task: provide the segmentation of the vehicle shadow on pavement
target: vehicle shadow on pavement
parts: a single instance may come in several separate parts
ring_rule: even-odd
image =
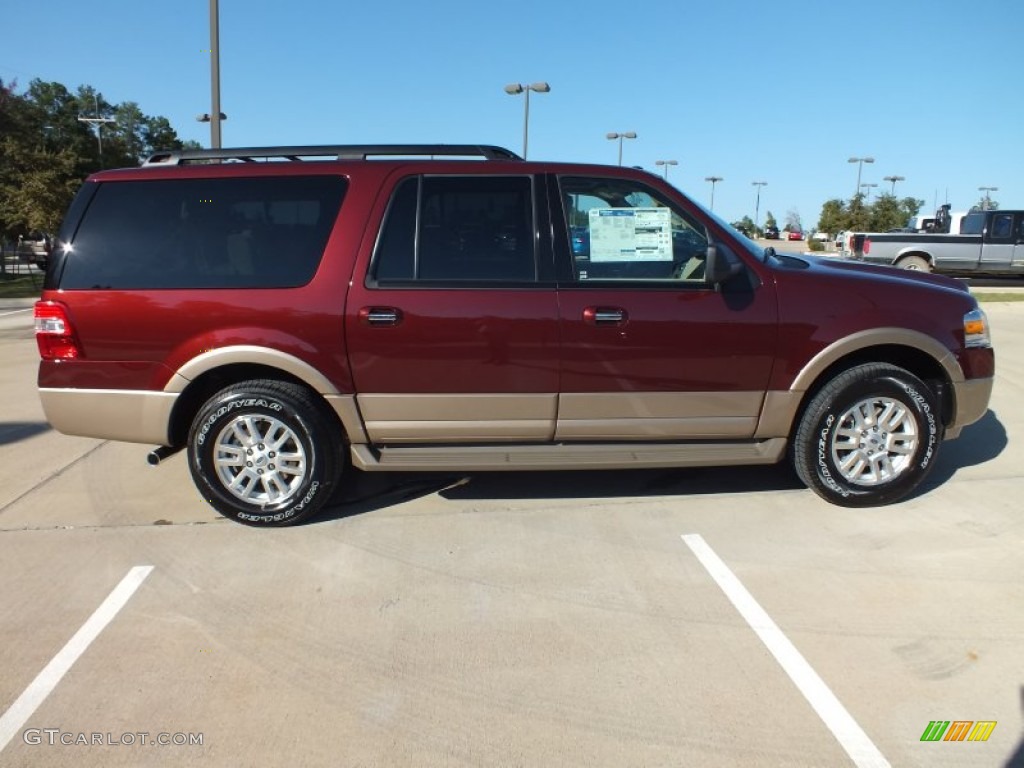
[[[440,492],[447,488],[465,481],[465,476],[456,473],[426,472],[353,472],[349,474],[350,481],[345,481],[322,512],[310,521],[311,523],[326,522],[364,514]]]
[[[988,462],[998,457],[1006,448],[1008,444],[1007,431],[993,410],[988,410],[980,420],[965,428],[957,439],[945,442],[941,447],[937,463],[933,471],[914,495],[943,484],[950,480],[960,469]]]
[[[452,500],[614,498],[667,496],[671,495],[688,496],[803,489],[788,461],[769,466],[647,469],[603,471],[533,471],[461,473],[353,473],[354,483],[340,491],[315,521],[326,522],[371,512],[433,494]]]
[[[51,430],[53,428],[46,422],[0,422],[0,446],[22,441]]]
[[[561,499],[602,497],[609,498],[666,496],[671,495],[689,496],[802,489],[804,487],[786,461],[776,465],[733,467],[645,469],[603,471],[513,472],[476,473],[469,476],[467,482],[446,488],[439,493],[442,497],[450,499],[505,499],[556,498]]]

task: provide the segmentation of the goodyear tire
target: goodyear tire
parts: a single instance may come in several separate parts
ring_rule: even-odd
[[[188,463],[195,485],[219,514],[244,524],[256,526],[280,526],[293,524],[312,517],[331,499],[344,465],[340,428],[322,403],[304,388],[290,383],[266,380],[240,382],[217,393],[204,404],[193,421],[188,438]]]
[[[801,419],[794,438],[792,458],[797,474],[805,484],[826,500],[842,506],[855,507],[882,505],[895,502],[909,494],[926,476],[934,465],[943,433],[939,405],[935,394],[916,376],[900,368],[885,364],[868,364],[853,368],[837,376],[812,398]]]

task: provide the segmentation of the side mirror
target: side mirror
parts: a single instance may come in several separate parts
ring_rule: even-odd
[[[710,244],[707,248],[706,259],[705,278],[707,282],[716,285],[723,283],[739,274],[742,270],[742,263],[726,249],[720,250],[715,244]]]

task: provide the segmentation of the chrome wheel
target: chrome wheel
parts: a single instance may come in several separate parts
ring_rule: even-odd
[[[886,397],[873,397],[858,402],[842,414],[832,435],[830,448],[832,461],[845,481],[858,486],[875,486],[891,482],[911,467],[919,442],[918,421],[901,401]]]
[[[220,432],[216,438],[213,455],[216,476],[226,491],[247,504],[260,507],[285,503],[300,490],[307,473],[307,457],[299,437],[284,423],[268,415],[244,414],[232,419]]]

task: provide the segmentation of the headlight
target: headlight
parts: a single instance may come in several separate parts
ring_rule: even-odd
[[[986,314],[980,309],[974,309],[964,315],[963,322],[965,341],[965,346],[969,348],[976,347],[990,347],[991,345],[988,320]]]

